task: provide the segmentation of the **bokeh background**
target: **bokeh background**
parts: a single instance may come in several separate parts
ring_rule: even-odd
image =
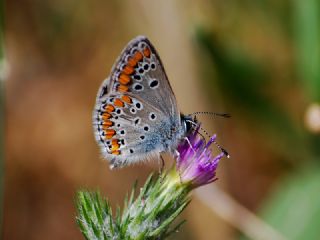
[[[1,119],[6,121],[4,126],[5,148],[0,154],[6,158],[1,171],[2,183],[2,238],[7,240],[32,239],[83,239],[75,221],[75,192],[81,189],[99,190],[110,199],[113,206],[122,205],[124,196],[137,178],[141,184],[151,171],[157,170],[157,163],[146,163],[114,171],[109,170],[108,164],[101,159],[92,133],[91,114],[94,106],[96,93],[102,80],[106,78],[116,58],[128,41],[138,35],[147,35],[158,49],[182,112],[189,113],[200,111],[226,112],[232,115],[231,119],[199,117],[208,132],[218,134],[218,141],[231,153],[231,158],[221,162],[218,173],[219,181],[214,183],[225,193],[288,239],[320,239],[320,75],[320,2],[316,0],[257,0],[225,1],[209,0],[119,1],[59,0],[11,0],[4,3],[4,56],[1,50],[1,85],[6,86],[1,97],[5,109]],[[248,239],[241,226],[250,223],[245,221],[245,216],[237,216],[235,221],[227,221],[195,196],[183,216],[188,222],[171,239]],[[208,200],[214,208],[220,197],[215,196]]]

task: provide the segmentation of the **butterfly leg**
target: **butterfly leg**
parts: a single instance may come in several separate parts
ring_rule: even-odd
[[[181,174],[180,170],[177,165],[180,160],[180,154],[176,149],[174,152],[174,157],[176,161],[176,168],[178,171],[178,172],[180,179],[180,183],[182,183],[181,180]]]
[[[110,164],[110,166],[109,166],[111,170],[112,170],[118,167],[116,163],[115,164],[115,159],[113,159],[115,158],[111,159]]]
[[[159,176],[161,180],[162,183],[162,175],[165,165],[165,163],[163,158],[160,154],[160,158],[159,161],[160,159],[159,168]]]
[[[179,161],[180,157],[180,153],[176,150],[174,150],[173,156],[175,160],[176,158],[176,161]]]
[[[160,154],[160,158],[161,164],[159,167],[159,174],[161,175],[165,166],[165,163],[163,158]]]
[[[110,164],[110,168],[111,170],[123,167],[123,166],[127,165],[127,161],[125,160],[126,161],[122,161],[116,160],[114,157],[112,160],[111,158]]]

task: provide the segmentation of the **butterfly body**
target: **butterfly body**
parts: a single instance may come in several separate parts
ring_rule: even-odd
[[[96,100],[96,106],[93,115],[93,122],[96,139],[100,146],[102,151],[103,157],[110,161],[112,167],[119,167],[154,157],[159,157],[160,152],[168,152],[173,153],[179,143],[185,136],[188,130],[187,117],[181,114],[177,107],[176,100],[160,59],[155,49],[146,37],[140,36],[128,43],[113,67],[110,75],[102,84],[99,90]]]

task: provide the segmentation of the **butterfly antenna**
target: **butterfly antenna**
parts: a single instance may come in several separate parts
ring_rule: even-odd
[[[201,129],[205,134],[209,139],[210,137],[210,136],[207,131],[200,126],[200,125],[195,122],[190,120],[185,120],[190,123],[194,126]],[[202,134],[198,131],[199,134],[204,138],[205,138]]]
[[[227,113],[220,113],[210,112],[205,111],[201,112],[197,112],[190,114],[191,116],[196,115],[202,115],[200,114],[205,115],[211,115],[220,117],[229,118],[231,117],[231,115]]]
[[[215,141],[212,142],[221,150],[219,151],[222,151],[224,155],[228,158],[230,158],[230,156],[228,152]]]
[[[228,158],[230,158],[230,156],[226,150],[222,147],[215,141],[213,141],[213,142],[221,152],[223,152],[224,155]],[[189,122],[193,125],[193,126],[198,127],[210,138],[211,138],[207,131],[200,126],[200,125],[195,122],[190,120],[185,120]],[[198,131],[198,132],[204,139],[204,136]]]

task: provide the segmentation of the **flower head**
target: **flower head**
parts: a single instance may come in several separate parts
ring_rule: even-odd
[[[212,182],[217,180],[216,175],[216,170],[218,166],[219,160],[224,156],[228,156],[226,152],[222,149],[221,153],[215,156],[214,157],[210,148],[209,148],[212,143],[215,142],[216,136],[217,135],[213,135],[207,142],[203,139],[198,132],[199,128],[188,133],[185,139],[181,143],[176,150],[179,152],[179,156],[177,159],[177,170],[180,174],[181,181],[184,183],[190,183],[192,187],[198,187]]]

